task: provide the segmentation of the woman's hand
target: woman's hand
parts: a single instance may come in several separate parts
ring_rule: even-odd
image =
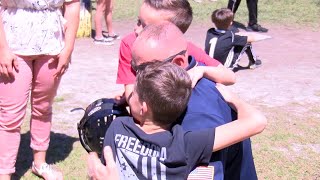
[[[0,76],[3,76],[9,78],[14,78],[14,76],[13,67],[17,72],[19,69],[16,55],[14,55],[9,49],[5,48],[2,49],[0,49]]]
[[[55,78],[59,78],[66,72],[69,67],[70,62],[71,58],[71,55],[72,51],[69,51],[65,49],[63,49],[59,55],[58,54],[57,58],[53,58],[49,63],[53,63],[56,59],[58,61],[57,70],[57,71],[54,75]]]

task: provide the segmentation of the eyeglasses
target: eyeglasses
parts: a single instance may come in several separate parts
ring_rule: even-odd
[[[185,55],[187,50],[183,50],[179,52],[178,53],[171,56],[161,61],[164,62],[172,62],[175,57],[179,55]]]
[[[136,61],[132,59],[131,62],[131,66],[133,70],[137,73],[140,70],[144,69],[149,63],[143,63],[139,65],[138,65],[134,62]],[[181,55],[185,55],[187,50],[183,50],[179,52],[178,53],[171,56],[163,60],[159,60],[164,63],[168,62],[172,62],[176,56]],[[158,60],[153,60],[156,61],[160,61]]]

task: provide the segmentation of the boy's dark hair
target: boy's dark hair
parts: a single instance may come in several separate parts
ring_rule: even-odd
[[[150,109],[153,115],[153,119],[155,124],[162,125],[170,125],[176,122],[179,116],[183,113],[187,106],[191,93],[192,89],[191,84],[191,80],[188,74],[185,70],[178,66],[172,63],[166,62],[157,61],[153,61],[142,64],[144,68],[139,70],[137,77],[136,84],[136,91],[138,95],[141,102],[145,102]]]
[[[160,11],[162,10],[171,12],[172,13],[172,17],[168,20],[174,24],[184,33],[186,32],[189,27],[191,23],[193,18],[193,14],[192,9],[188,0],[144,0],[144,3],[153,8]]]
[[[228,29],[230,25],[234,18],[234,14],[233,13],[230,9],[226,8],[222,8],[214,11],[213,12],[211,16],[211,19],[212,21],[215,25],[217,29],[226,30]]]

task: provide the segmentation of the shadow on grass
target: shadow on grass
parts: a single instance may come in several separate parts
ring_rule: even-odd
[[[53,164],[62,161],[68,157],[73,148],[73,143],[77,141],[79,139],[74,137],[68,136],[64,134],[51,132],[50,137],[50,144],[49,148],[47,152],[47,157],[46,159],[48,164]],[[33,159],[33,155],[32,150],[30,147],[30,130],[26,133],[21,135],[21,141],[19,149],[18,154],[16,165],[16,172],[12,177],[13,180],[17,180],[22,178],[21,177],[31,168],[31,166]]]
[[[233,21],[233,26],[240,29],[247,30],[247,29],[245,25],[237,21]]]
[[[233,72],[237,72],[241,70],[247,70],[251,68],[249,66],[245,67],[243,66],[239,66],[235,68],[234,67]]]

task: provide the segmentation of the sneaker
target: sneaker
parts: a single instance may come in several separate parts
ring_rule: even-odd
[[[95,39],[94,37],[94,43],[97,44],[108,45],[109,46],[114,44],[114,42],[109,40],[105,38],[99,39]]]
[[[107,41],[111,41],[120,39],[120,36],[117,34],[112,35],[114,36],[106,35],[108,36],[104,36]]]
[[[261,66],[262,65],[262,61],[258,59],[257,59],[254,64],[251,64],[250,62],[249,67],[251,69],[255,69]]]
[[[55,169],[50,165],[46,163],[42,163],[39,168],[36,167],[34,162],[32,162],[32,173],[39,177],[44,179],[47,180],[62,180],[63,178],[63,176],[61,172]]]
[[[248,31],[263,32],[268,32],[268,29],[261,26],[262,25],[256,24],[252,24],[254,25],[248,25],[247,30]]]

